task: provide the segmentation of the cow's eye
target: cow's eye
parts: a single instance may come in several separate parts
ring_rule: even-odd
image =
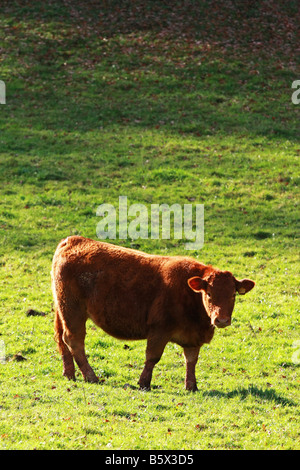
[[[211,293],[207,292],[208,299],[209,298],[211,298]]]

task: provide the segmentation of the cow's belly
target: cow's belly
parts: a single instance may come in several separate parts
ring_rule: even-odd
[[[96,310],[90,311],[88,313],[93,322],[107,333],[110,335],[119,339],[130,340],[139,340],[147,338],[146,323],[146,319],[144,314],[133,311],[125,311],[120,308],[112,306],[108,306],[100,307]]]

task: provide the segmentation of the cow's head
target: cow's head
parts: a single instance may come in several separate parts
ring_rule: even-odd
[[[190,288],[197,293],[202,293],[202,300],[207,313],[211,320],[212,325],[221,328],[231,325],[231,317],[234,306],[236,292],[243,295],[250,291],[254,287],[255,282],[249,279],[245,279],[238,281],[229,271],[213,271],[208,277],[204,279],[198,276],[190,277],[187,282]]]

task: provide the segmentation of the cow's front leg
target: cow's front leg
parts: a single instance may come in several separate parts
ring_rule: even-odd
[[[164,339],[160,337],[155,336],[148,338],[146,352],[146,359],[144,368],[141,375],[138,383],[141,389],[146,390],[151,390],[150,383],[151,385],[152,374],[154,366],[158,363],[163,353],[165,347],[167,343]]]
[[[186,370],[185,385],[185,389],[194,392],[198,390],[197,386],[195,373],[195,369],[198,359],[199,351],[201,346],[196,346],[198,347],[185,347],[184,350],[184,354],[186,362]]]

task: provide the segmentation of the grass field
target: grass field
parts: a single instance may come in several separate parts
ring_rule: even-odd
[[[292,81],[299,79],[299,6],[297,1],[229,2],[221,1],[129,2],[73,2],[3,1],[1,10],[0,77],[6,84],[6,105],[0,105],[1,144],[0,201],[0,353],[0,449],[300,449],[299,416],[299,341],[299,129],[300,105],[292,104]],[[113,242],[157,254],[184,254],[233,272],[237,278],[250,277],[257,285],[247,296],[237,298],[232,327],[217,331],[212,342],[201,349],[197,370],[199,393],[184,392],[184,362],[181,347],[170,343],[154,371],[152,392],[139,392],[137,382],[144,363],[145,342],[120,342],[108,336],[89,322],[86,346],[91,364],[100,378],[100,385],[86,384],[79,373],[75,384],[62,377],[62,364],[53,339],[53,315],[50,282],[51,258],[60,239],[75,233],[96,239],[97,207],[104,202],[117,206],[119,195],[128,196],[128,204],[205,204],[205,244],[200,251],[185,251],[184,240],[118,239]],[[38,316],[27,316],[30,309],[46,313]]]

